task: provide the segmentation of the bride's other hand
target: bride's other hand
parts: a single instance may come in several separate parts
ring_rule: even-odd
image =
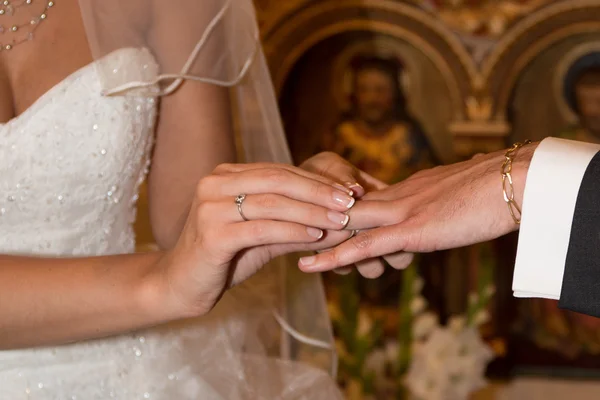
[[[351,217],[348,229],[368,229],[330,251],[313,257],[302,258],[298,264],[304,272],[318,272],[330,270],[353,264],[362,260],[394,253],[401,257],[402,252],[429,252],[470,245],[496,238],[517,229],[504,201],[500,176],[500,168],[504,160],[504,150],[455,164],[422,171],[400,183],[378,192],[369,193],[350,213]],[[516,202],[521,205],[527,172],[536,144],[521,148],[512,165],[512,174]],[[406,255],[406,267],[410,261],[410,256]]]
[[[160,305],[179,315],[188,316],[201,315],[211,310],[226,290],[252,276],[265,264],[273,258],[289,252],[320,249],[333,246],[348,238],[350,233],[342,230],[348,222],[347,212],[353,205],[355,200],[349,195],[349,190],[335,187],[332,181],[289,166],[272,164],[222,165],[198,184],[192,207],[179,240],[173,249],[165,254],[158,263],[158,267],[150,277],[151,287],[159,290]],[[239,212],[235,199],[240,194],[247,195],[241,205],[243,215]],[[324,236],[324,230],[328,230],[328,235]]]
[[[301,164],[300,168],[318,175],[326,177],[342,184],[354,192],[355,197],[359,199],[369,192],[386,188],[388,185],[371,176],[365,172],[360,170],[337,154],[332,152],[322,152],[312,157]]]

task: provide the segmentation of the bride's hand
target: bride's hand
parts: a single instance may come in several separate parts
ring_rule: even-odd
[[[157,269],[160,273],[153,277],[164,299],[162,307],[169,307],[186,316],[202,315],[211,309],[227,289],[248,278],[274,257],[290,252],[306,250],[317,250],[333,246],[348,238],[351,233],[342,230],[348,222],[347,212],[355,202],[348,191],[331,180],[290,166],[273,164],[221,165],[198,184],[195,198],[183,231],[176,246],[161,259]],[[249,221],[244,220],[237,207],[235,200],[240,193],[248,195],[242,203],[242,213]],[[329,233],[324,237],[325,229]]]
[[[365,172],[360,170],[337,154],[332,152],[322,152],[312,157],[301,164],[300,168],[316,174],[336,181],[342,183],[346,187],[353,191],[356,198],[361,198],[370,191],[385,189],[388,185],[371,176]]]

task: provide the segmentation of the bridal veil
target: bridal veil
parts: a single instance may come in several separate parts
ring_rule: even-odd
[[[231,113],[242,161],[251,162],[264,161],[290,163],[291,159],[285,138],[268,69],[261,47],[254,7],[250,0],[79,0],[86,31],[104,94],[108,96],[176,96],[180,85],[194,85],[196,81],[228,88],[231,100]],[[212,331],[204,347],[185,349],[191,357],[207,360],[200,377],[224,398],[286,399],[291,398],[331,399],[340,398],[334,383],[336,361],[330,325],[320,276],[301,274],[296,267],[297,257],[282,257],[264,269],[262,273],[229,293],[205,321]],[[147,72],[130,77],[131,66],[121,69],[109,62],[114,58],[104,56],[123,48],[137,48],[149,51],[158,65],[158,70],[142,65],[136,67]]]

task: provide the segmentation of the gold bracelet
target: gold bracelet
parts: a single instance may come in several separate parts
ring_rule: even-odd
[[[513,182],[511,174],[512,170],[512,164],[517,151],[524,146],[531,143],[531,140],[527,140],[522,143],[519,142],[514,144],[511,148],[509,148],[505,154],[505,159],[502,165],[501,172],[503,193],[504,199],[507,204],[510,213],[514,221],[518,226],[521,222],[521,209],[515,201],[514,198],[514,193]]]

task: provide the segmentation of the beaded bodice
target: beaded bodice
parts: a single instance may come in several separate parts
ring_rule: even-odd
[[[134,219],[138,186],[146,174],[156,113],[155,100],[138,97],[102,97],[100,80],[92,63],[74,73],[58,84],[18,117],[0,126],[0,253],[54,256],[106,255],[134,251],[134,236],[131,224]],[[242,290],[235,296],[225,296],[214,311],[204,318],[178,322],[133,333],[53,347],[0,351],[0,400],[145,400],[236,400],[260,398],[328,400],[337,398],[337,390],[325,373],[315,368],[259,355],[241,355],[249,337],[256,341],[274,322],[269,308],[261,314],[249,299],[255,299]],[[157,72],[152,56],[145,50],[122,49],[95,62],[110,62],[114,74],[126,74],[126,81],[136,81],[137,75]],[[263,293],[278,293],[280,288],[263,286]]]
[[[0,254],[63,256],[105,255],[132,252],[134,248],[133,222],[135,218],[138,186],[144,179],[148,167],[157,107],[155,99],[132,96],[108,97],[101,95],[101,83],[95,69],[96,62],[110,63],[115,74],[123,73],[133,77],[156,73],[157,67],[150,53],[141,49],[121,49],[76,71],[48,91],[20,116],[0,125]],[[141,355],[143,344],[138,337],[128,336],[52,348],[8,351],[0,351],[0,399],[76,399],[136,398],[150,389],[147,385],[123,385],[132,379],[124,374],[134,373],[130,363]],[[160,339],[155,346],[171,344]]]
[[[131,224],[134,220],[138,186],[144,178],[148,164],[157,107],[154,99],[130,96],[102,97],[100,83],[92,63],[75,72],[48,91],[21,115],[0,126],[0,253],[68,256],[112,254],[130,252],[134,249],[134,236]],[[151,55],[147,51],[136,49],[122,49],[97,62],[110,62],[116,74],[125,67],[128,74],[147,74],[156,68]]]

